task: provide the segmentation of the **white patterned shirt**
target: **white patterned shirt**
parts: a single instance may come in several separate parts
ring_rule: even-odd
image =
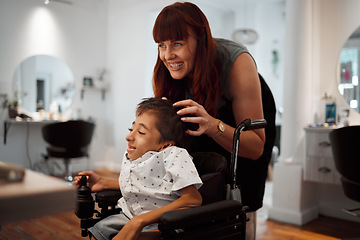
[[[193,185],[198,189],[202,183],[191,157],[185,149],[173,146],[160,152],[150,151],[146,153],[141,157],[135,160],[129,160],[126,152],[123,158],[119,179],[120,189],[123,197],[119,199],[118,206],[122,209],[123,213],[130,218],[148,212],[166,205],[178,199],[182,195],[180,190],[188,186]]]

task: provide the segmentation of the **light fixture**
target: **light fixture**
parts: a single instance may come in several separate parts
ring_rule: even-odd
[[[69,0],[44,0],[44,4],[48,5],[50,2],[54,2],[61,3],[65,4],[72,5],[72,2]]]
[[[245,29],[239,29],[234,31],[232,35],[233,40],[236,42],[244,44],[252,44],[256,42],[258,38],[258,35],[256,31],[252,29],[248,29],[244,28]]]
[[[254,44],[258,39],[258,33],[253,29],[248,28],[247,25],[247,16],[248,8],[247,10],[248,5],[247,0],[243,0],[242,5],[243,12],[242,15],[243,16],[242,23],[245,26],[241,28],[234,30],[232,34],[232,37],[235,42],[243,44]]]

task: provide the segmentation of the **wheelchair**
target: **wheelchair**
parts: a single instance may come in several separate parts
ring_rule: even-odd
[[[161,239],[183,239],[187,240],[194,239],[245,239],[246,222],[249,220],[246,214],[249,208],[241,203],[241,195],[240,190],[236,184],[236,171],[240,131],[264,128],[267,124],[265,119],[254,120],[246,119],[236,127],[233,139],[233,147],[231,155],[230,169],[224,156],[217,153],[209,152],[205,152],[192,153],[193,161],[203,182],[199,190],[203,200],[202,206],[191,208],[167,212],[162,215],[158,227],[161,233]],[[109,190],[97,192],[94,200],[89,187],[87,187],[87,177],[83,175],[80,181],[80,186],[77,191],[77,202],[75,212],[76,216],[80,219],[81,235],[84,237],[88,236],[88,229],[101,220],[112,214],[117,214],[121,211],[117,206],[117,202],[121,195],[120,191],[114,190]],[[95,201],[99,209],[95,211]]]

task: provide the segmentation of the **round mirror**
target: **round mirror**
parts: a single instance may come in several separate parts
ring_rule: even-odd
[[[338,88],[340,93],[345,99],[348,103],[351,108],[359,112],[360,108],[359,75],[359,69],[360,63],[359,59],[360,49],[360,28],[359,26],[348,39],[345,43],[340,53],[340,82]]]
[[[44,55],[37,55],[25,59],[17,68],[14,76],[13,83],[14,94],[22,107],[30,112],[37,112],[41,110],[48,112],[53,108],[56,107],[56,111],[65,111],[70,106],[75,91],[74,86],[75,86],[73,73],[65,63],[55,57]]]

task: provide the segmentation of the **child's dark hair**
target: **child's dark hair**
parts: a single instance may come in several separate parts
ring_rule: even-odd
[[[150,111],[156,115],[158,120],[156,126],[161,136],[160,142],[169,141],[174,141],[175,145],[179,147],[188,148],[191,138],[185,131],[188,129],[194,130],[194,127],[180,120],[180,116],[176,112],[181,109],[178,107],[174,107],[171,101],[159,98],[146,98],[141,102],[137,105],[136,115],[138,116],[146,112]]]

